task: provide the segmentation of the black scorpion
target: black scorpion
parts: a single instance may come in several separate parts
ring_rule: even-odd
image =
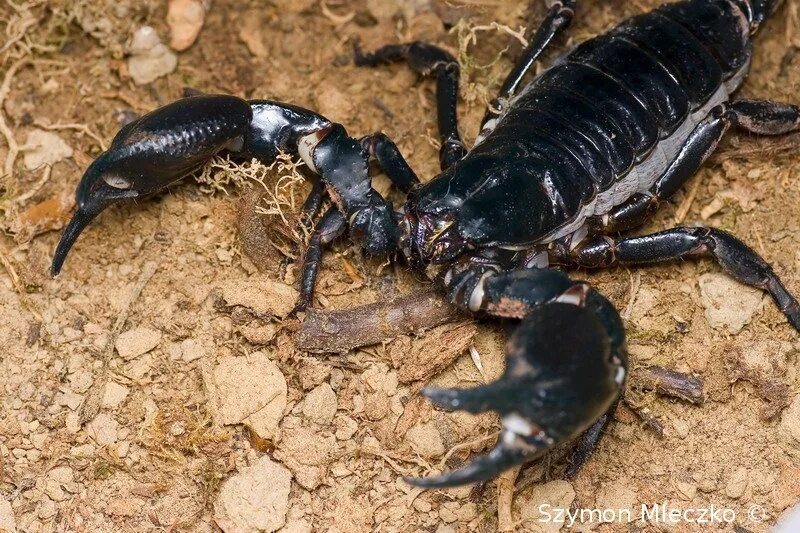
[[[547,15],[487,112],[476,146],[467,151],[458,133],[456,107],[460,66],[442,49],[423,43],[387,46],[366,55],[356,48],[356,64],[371,67],[404,59],[418,73],[435,77],[442,174],[422,185],[390,138],[380,133],[355,140],[342,126],[306,109],[269,100],[246,101],[231,95],[200,95],[173,102],[125,126],[85,173],[77,189],[77,209],[55,252],[51,273],[58,274],[69,249],[85,226],[108,205],[148,196],[196,170],[221,151],[270,163],[282,152],[298,155],[319,178],[304,208],[313,216],[327,194],[333,204],[318,220],[305,253],[299,310],[310,304],[323,247],[347,231],[352,241],[370,255],[401,251],[411,266],[439,283],[453,303],[468,311],[520,321],[507,343],[507,370],[497,382],[466,390],[428,388],[424,392],[437,406],[474,412],[497,411],[504,426],[496,448],[458,471],[410,482],[426,487],[442,487],[489,479],[511,466],[540,457],[554,446],[576,438],[585,458],[596,443],[627,381],[624,327],[613,305],[584,282],[574,281],[549,266],[599,268],[703,256],[713,258],[732,278],[767,291],[794,327],[800,329],[800,307],[766,262],[732,234],[708,227],[679,227],[644,236],[619,237],[619,233],[639,226],[703,164],[732,125],[754,134],[777,135],[800,129],[800,107],[786,104],[730,98],[745,79],[751,61],[752,36],[781,0],[690,0],[670,3],[624,22],[607,33],[582,43],[526,85],[521,83],[545,48],[572,21],[576,0],[550,0]],[[399,212],[372,187],[368,170],[369,160],[375,160],[395,186],[409,195]]]

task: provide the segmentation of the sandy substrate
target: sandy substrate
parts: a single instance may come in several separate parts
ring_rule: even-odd
[[[188,180],[155,199],[106,211],[79,240],[58,280],[46,275],[58,234],[81,172],[118,131],[120,120],[176,99],[187,85],[203,91],[279,99],[312,108],[343,124],[355,137],[381,129],[394,138],[420,176],[433,177],[438,167],[433,86],[401,66],[362,71],[350,64],[350,42],[358,37],[365,49],[420,38],[446,46],[463,60],[461,130],[468,141],[474,139],[485,107],[521,45],[495,22],[515,32],[541,19],[541,2],[474,0],[437,4],[425,0],[236,2],[215,0],[196,42],[173,61],[171,50],[141,33],[136,44],[153,63],[129,61],[131,35],[148,24],[169,44],[165,2],[38,2],[0,6],[7,46],[0,45],[4,122],[21,151],[0,188],[4,234],[0,245],[0,531],[58,531],[496,531],[502,525],[529,531],[558,531],[541,509],[628,509],[634,522],[619,513],[575,527],[582,531],[765,531],[800,498],[800,395],[796,334],[768,298],[730,281],[709,260],[595,273],[582,272],[625,313],[633,366],[660,365],[703,377],[707,403],[695,406],[649,394],[640,400],[666,427],[661,439],[626,408],[619,409],[607,437],[575,482],[562,481],[561,457],[523,469],[517,479],[452,490],[425,492],[403,483],[401,476],[431,474],[457,466],[491,445],[499,427],[495,416],[437,412],[417,394],[423,384],[470,386],[496,378],[504,365],[502,328],[457,317],[421,335],[403,335],[378,345],[327,356],[304,352],[295,345],[300,321],[287,316],[296,297],[291,225],[305,185],[287,177],[279,194],[286,223],[270,209],[275,199],[251,179],[223,185],[230,168],[219,162],[211,187]],[[766,257],[790,288],[800,292],[800,137],[763,141],[734,133],[717,156],[642,232],[699,222],[733,231]],[[316,307],[343,309],[380,301],[426,287],[401,263],[367,260],[344,242],[326,255]],[[745,96],[800,102],[800,1],[791,0],[757,37],[753,71],[743,90]],[[656,4],[656,0],[583,2],[569,40],[561,39],[554,53]],[[732,524],[636,522],[642,506],[666,503],[673,509],[725,509],[735,514]],[[263,172],[268,190],[275,193],[278,172]],[[477,26],[477,42],[466,47],[468,28]],[[162,74],[139,86],[130,77]],[[9,145],[0,141],[0,160],[8,161]],[[387,180],[377,177],[378,189],[389,191]],[[444,29],[461,20],[461,32]]]

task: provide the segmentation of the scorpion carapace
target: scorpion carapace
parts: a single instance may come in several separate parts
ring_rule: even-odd
[[[638,227],[703,164],[732,125],[756,134],[777,135],[800,129],[800,108],[794,105],[731,98],[746,76],[751,58],[752,34],[780,3],[776,0],[690,0],[670,3],[626,21],[602,36],[584,42],[527,84],[522,83],[543,50],[570,24],[576,0],[548,0],[549,11],[486,113],[476,145],[467,151],[458,133],[456,110],[460,66],[449,53],[425,43],[390,45],[366,55],[356,46],[355,64],[370,67],[404,60],[418,73],[435,77],[442,174],[422,185],[393,142],[381,132],[355,140],[341,126],[309,110],[277,102],[213,95],[189,97],[148,114],[122,129],[112,144],[87,170],[77,189],[78,208],[55,253],[52,269],[54,276],[81,230],[106,206],[155,193],[194,170],[219,151],[271,163],[281,151],[295,155],[320,177],[304,207],[306,218],[316,217],[326,195],[332,204],[317,220],[304,257],[299,310],[310,305],[323,247],[346,232],[356,244],[372,255],[400,250],[411,266],[438,282],[453,303],[467,311],[519,322],[508,342],[507,370],[499,381],[469,390],[426,389],[424,393],[441,408],[499,412],[504,427],[497,447],[460,470],[432,478],[409,480],[419,486],[442,487],[489,479],[509,467],[535,458],[557,445],[578,438],[577,467],[589,456],[625,386],[627,375],[624,329],[614,306],[584,282],[575,282],[550,266],[595,268],[705,256],[712,258],[736,280],[768,291],[794,328],[800,328],[800,306],[766,262],[736,237],[711,227],[680,227],[645,236],[619,237],[619,233]],[[397,188],[409,195],[399,212],[370,185],[369,161],[374,159]]]

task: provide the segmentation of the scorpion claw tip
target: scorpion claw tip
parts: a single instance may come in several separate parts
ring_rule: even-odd
[[[428,489],[453,487],[477,482],[486,481],[495,477],[509,468],[527,461],[533,458],[529,452],[524,449],[514,447],[501,442],[487,454],[479,457],[460,469],[445,473],[439,476],[420,478],[405,477],[404,481],[415,486]]]
[[[58,276],[63,266],[65,260],[71,248],[81,233],[94,218],[97,213],[91,213],[78,209],[75,213],[63,232],[53,256],[50,272],[51,277]]]
[[[426,387],[422,390],[422,394],[428,398],[434,404],[444,409],[453,410],[461,408],[462,403],[460,397],[460,391],[457,389],[442,388],[434,387]]]

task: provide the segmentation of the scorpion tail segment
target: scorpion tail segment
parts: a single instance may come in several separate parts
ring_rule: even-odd
[[[440,476],[424,478],[403,478],[406,482],[412,485],[428,489],[453,487],[488,480],[497,476],[509,468],[531,460],[538,456],[533,448],[529,449],[521,448],[501,442],[487,454],[477,458],[466,466],[460,469],[446,473]]]
[[[627,371],[626,360],[622,355],[624,338],[617,331],[618,321],[602,315],[614,312],[598,294],[578,304],[555,301],[536,307],[520,324],[507,343],[508,364],[503,376],[496,382],[470,389],[427,389],[423,392],[436,404],[447,409],[461,409],[473,412],[492,410],[501,415],[503,428],[499,444],[488,454],[478,458],[462,469],[433,479],[409,480],[412,484],[423,487],[445,487],[489,479],[507,468],[539,457],[555,446],[575,438],[589,428],[611,408],[619,398]]]

